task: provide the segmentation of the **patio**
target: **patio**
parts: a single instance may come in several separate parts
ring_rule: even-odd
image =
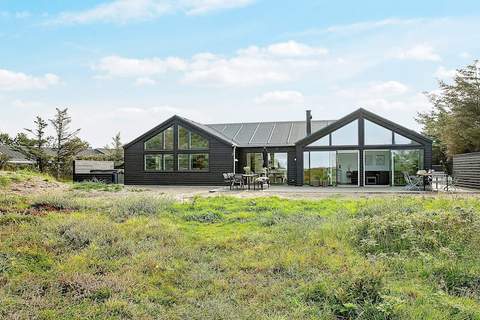
[[[480,195],[480,191],[476,190],[459,189],[455,192],[409,191],[402,187],[316,187],[306,186],[300,187],[284,185],[274,185],[263,190],[250,190],[246,189],[242,190],[230,190],[228,186],[127,186],[126,191],[130,190],[140,191],[157,195],[162,195],[182,201],[191,199],[196,196],[210,197],[211,196],[229,196],[247,198],[276,196],[284,198],[295,199],[317,199],[333,197],[364,197],[405,196],[405,195],[434,197],[444,195],[455,195],[476,196]]]

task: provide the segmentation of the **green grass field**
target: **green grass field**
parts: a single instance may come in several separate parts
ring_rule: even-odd
[[[183,203],[141,194],[118,194],[90,197],[87,193],[71,190],[58,194],[20,196],[2,193],[0,197],[0,319],[480,319],[480,201],[476,199],[432,198],[412,197],[356,199],[334,198],[315,201],[268,198],[244,199],[225,197],[199,198]]]

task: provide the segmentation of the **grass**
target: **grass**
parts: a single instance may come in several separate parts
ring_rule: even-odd
[[[47,174],[43,174],[36,171],[31,170],[27,169],[23,169],[15,171],[4,171],[0,170],[0,189],[7,189],[13,183],[17,183],[31,181],[40,180],[48,182],[52,182],[56,180],[51,176]]]
[[[84,182],[73,183],[72,189],[75,190],[87,191],[88,192],[95,191],[114,192],[118,192],[122,190],[123,190],[123,185],[117,184],[109,184],[97,181],[82,181]]]
[[[476,199],[430,198],[413,197],[362,199],[333,198],[315,201],[272,198],[241,199],[228,197],[196,198],[188,202],[177,202],[161,197],[148,197],[143,194],[91,197],[72,191],[43,197],[0,195],[0,318],[11,319],[357,319],[480,319],[480,201]]]

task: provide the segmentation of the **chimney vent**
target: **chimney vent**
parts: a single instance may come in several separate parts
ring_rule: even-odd
[[[311,110],[306,110],[306,132],[307,136],[311,135],[311,121],[312,119]]]

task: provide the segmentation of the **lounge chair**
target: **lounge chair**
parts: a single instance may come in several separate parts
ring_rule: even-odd
[[[405,189],[411,191],[419,191],[421,190],[422,178],[417,176],[410,176],[408,172],[404,172],[403,174],[406,182]]]

